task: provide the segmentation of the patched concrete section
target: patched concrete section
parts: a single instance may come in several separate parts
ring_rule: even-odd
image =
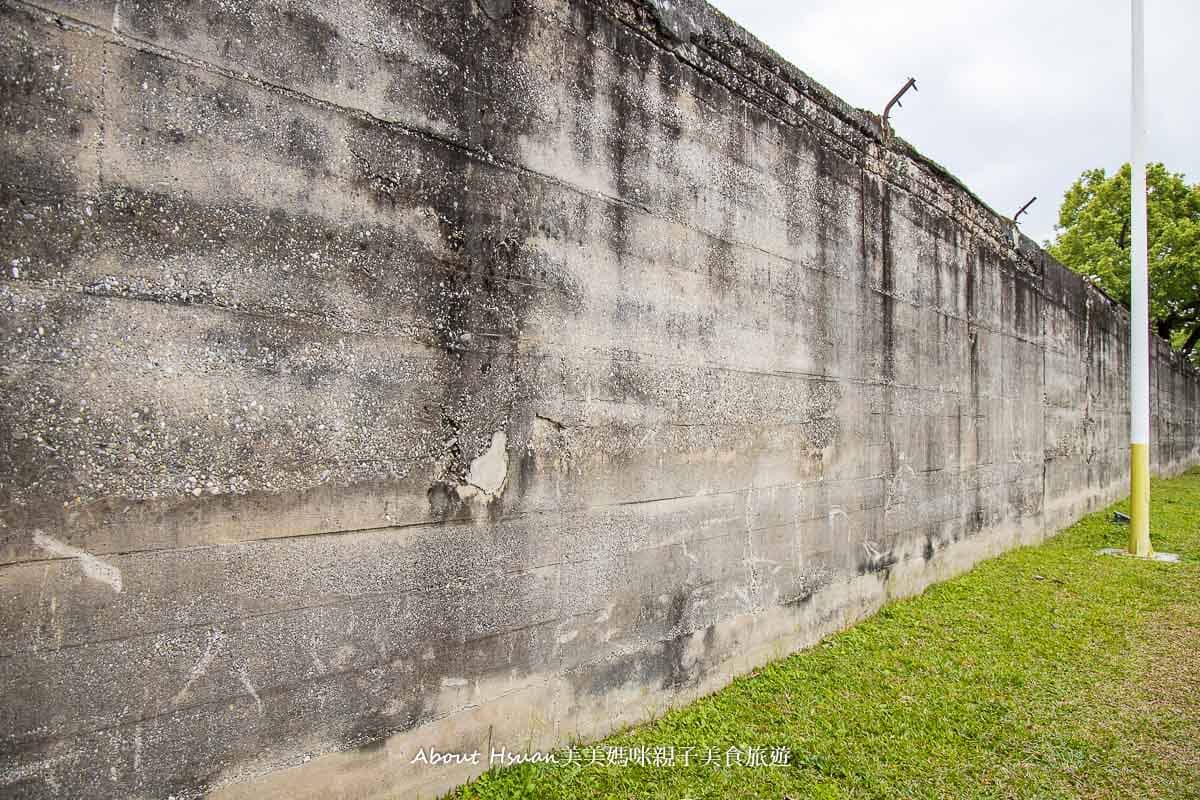
[[[475,773],[411,763],[416,750],[534,749],[601,735],[686,701],[1009,547],[1033,542],[1126,490],[1127,314],[1052,260],[937,166],[792,67],[698,0],[453,0],[443,3],[254,0],[220,9],[200,0],[0,2],[0,386],[0,732],[0,794],[28,797],[418,797],[435,795]],[[1200,457],[1200,395],[1195,370],[1155,342],[1152,457],[1159,472],[1179,471]]]
[[[457,488],[458,496],[464,500],[478,500],[486,503],[497,499],[503,492],[507,479],[508,455],[506,447],[507,438],[504,432],[498,431],[493,435],[488,449],[472,461],[465,479],[465,483]]]

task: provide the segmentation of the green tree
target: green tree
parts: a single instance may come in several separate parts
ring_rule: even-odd
[[[1160,162],[1147,167],[1148,203],[1148,242],[1150,317],[1156,332],[1190,357],[1200,362],[1200,184],[1188,186],[1183,175],[1169,172]],[[1108,177],[1103,169],[1086,170],[1066,192],[1060,209],[1055,241],[1047,247],[1050,253],[1066,266],[1082,275],[1128,307],[1130,300],[1130,165],[1125,163],[1118,172]]]

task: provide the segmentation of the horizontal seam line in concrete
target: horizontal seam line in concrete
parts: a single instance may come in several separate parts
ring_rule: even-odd
[[[104,36],[116,44],[186,64],[222,77],[266,89],[322,109],[335,111],[389,128],[398,129],[416,137],[426,139],[477,158],[482,154],[490,157],[479,160],[490,165],[498,164],[518,173],[525,173],[579,194],[642,211],[652,218],[680,225],[713,239],[755,251],[786,261],[791,259],[748,242],[726,239],[720,235],[655,213],[643,205],[582,187],[530,168],[522,164],[496,158],[488,153],[437,134],[397,122],[383,119],[356,107],[340,105],[264,79],[237,72],[205,60],[146,41],[117,30],[107,30],[70,16],[47,10],[25,0],[12,0],[17,4],[54,16],[71,20],[73,24],[87,32]],[[952,210],[942,209],[917,195],[910,187],[899,184],[879,171],[870,170],[897,189],[926,206],[948,216],[955,216]],[[699,74],[722,85],[721,81],[697,65],[681,59]],[[646,40],[643,34],[620,20],[612,21]],[[1004,251],[1003,242],[983,230],[982,234]],[[915,164],[922,173],[927,174],[924,165],[902,154],[900,155]],[[757,108],[750,100],[739,92],[730,90],[745,102]],[[781,123],[793,128],[800,126],[779,118]],[[846,143],[866,157],[870,156],[852,144]],[[979,228],[977,224],[965,218],[967,226]],[[660,45],[647,39],[655,47],[667,53]],[[970,200],[988,211],[978,200]],[[859,169],[867,170],[866,164],[858,164]],[[826,131],[837,138],[836,132]]]
[[[47,280],[15,279],[0,273],[0,282],[13,286],[26,286],[38,291],[54,291],[96,298],[150,303],[168,307],[189,308],[206,311],[213,310],[233,314],[306,325],[333,333],[353,336],[406,337],[404,332],[393,330],[367,330],[329,324],[315,312],[273,314],[281,309],[253,308],[240,305],[206,301],[187,301],[169,296],[159,296],[149,292],[123,293],[119,290],[109,291],[97,290],[93,284]],[[929,307],[894,292],[886,292],[873,285],[846,280],[831,271],[810,268],[788,261],[799,269],[819,272],[843,280],[846,286],[865,289],[874,295],[891,298],[914,310],[932,311],[936,316],[964,324],[970,328],[1045,348],[1045,340],[987,324],[978,317],[963,316],[946,307]],[[526,339],[538,342],[538,338],[498,331],[472,330],[474,335],[517,342]],[[550,286],[509,280],[519,285],[545,290],[549,293],[567,295]],[[404,321],[400,327],[436,332],[437,328]],[[437,349],[432,345],[410,336],[415,343]],[[740,326],[741,330],[752,332],[759,330],[753,326]],[[765,296],[774,295],[768,285],[761,293]],[[834,343],[834,338],[826,337],[823,341]],[[853,314],[849,316],[866,318],[864,314]],[[461,274],[470,274],[453,268]]]
[[[718,234],[653,212],[646,206],[568,182],[520,163],[497,157],[487,151],[459,142],[436,133],[393,120],[387,120],[357,107],[345,106],[245,72],[240,73],[206,60],[150,42],[120,31],[104,29],[70,16],[47,10],[25,0],[10,1],[42,13],[71,20],[72,24],[89,33],[101,36],[113,43],[127,48],[184,64],[221,77],[272,92],[314,107],[341,114],[392,130],[400,131],[409,135],[467,155],[488,166],[504,168],[516,174],[524,174],[584,196],[645,213],[648,217],[692,230],[711,239],[787,261],[787,257],[748,242],[725,238]]]
[[[25,0],[12,0],[20,5],[60,18],[71,20],[73,25],[87,32],[107,35],[115,43],[134,49],[143,49],[147,52],[176,60],[225,77],[273,90],[320,107],[340,110],[351,115],[358,115],[382,125],[399,127],[418,137],[426,137],[445,146],[458,149],[471,154],[478,154],[473,149],[431,133],[381,119],[363,110],[340,106],[332,102],[316,98],[299,91],[257,78],[244,78],[236,72],[196,58],[126,35],[115,29],[107,30],[70,16],[47,10]],[[957,199],[967,202],[988,214],[995,216],[994,212],[954,180],[929,171],[922,157],[916,158],[906,153],[893,153],[895,157],[901,158],[915,165],[923,177],[932,178],[937,185],[948,186],[958,195]],[[660,51],[674,56],[693,69],[696,73],[724,86],[725,84],[706,70],[663,47],[623,21],[611,17],[600,8],[601,12],[620,27],[645,40]],[[871,165],[871,172],[924,205],[950,217],[961,217],[956,212],[956,203],[951,200],[949,209],[945,209],[921,197],[913,191],[913,187],[902,185],[883,174]],[[513,164],[516,170],[525,171],[583,194],[590,194],[620,205],[632,205],[659,219],[645,207],[600,193],[586,191],[582,188],[530,169],[519,164]],[[1001,252],[1009,252],[1004,237],[984,229],[968,215],[959,221],[977,230]],[[1118,311],[1123,310],[1120,305],[1085,281],[1083,286]],[[878,160],[864,150],[843,139],[844,143],[870,161]],[[1041,268],[1034,270],[1035,265],[1026,261],[1031,266],[1031,270],[1014,269],[1014,272],[1043,277]],[[740,245],[780,258],[785,258],[747,242]],[[747,96],[726,86],[727,90],[742,98],[743,102],[758,108]],[[824,125],[823,130],[836,138],[842,138],[830,125]],[[823,112],[835,116],[839,116],[823,103],[816,103]],[[713,58],[735,73],[742,74],[718,57]],[[800,126],[776,116],[780,123],[795,128]],[[1012,252],[1019,261],[1025,261],[1019,250],[1013,247]],[[705,235],[721,238],[712,233],[692,228]],[[861,170],[868,171],[868,163],[858,164]],[[129,42],[140,44],[143,48],[132,47]],[[743,76],[749,81],[758,85],[750,76]],[[571,26],[558,25],[574,32]],[[764,92],[772,93],[760,86]],[[734,246],[740,243],[730,241]]]
[[[229,542],[211,543],[180,547],[152,547],[113,551],[89,551],[89,555],[107,557],[169,552],[173,553],[232,547],[275,541],[284,541],[319,536],[338,536],[389,530],[400,530],[418,527],[437,527],[474,524],[469,520],[426,520],[406,523],[389,523],[372,526],[276,536],[262,536]],[[523,511],[504,516],[503,520],[513,520],[534,516],[579,514],[632,505],[638,505],[704,497],[715,497],[784,488],[806,488],[825,485],[839,485],[878,480],[888,476],[882,473],[840,479],[833,481],[824,479],[808,482],[777,484],[716,492],[624,501],[597,505]],[[954,476],[977,473],[980,469],[1031,463],[1020,459],[977,463],[968,469],[959,464]],[[16,560],[0,563],[0,570],[28,565],[73,561],[75,557],[59,557]],[[948,419],[956,418],[960,415],[943,415]],[[951,469],[949,465],[936,471]]]
[[[57,647],[16,650],[0,655],[0,660],[37,653],[56,653],[93,645],[157,637],[161,635],[322,608],[352,607],[361,601],[368,602],[398,598],[441,586],[441,582],[433,584],[416,584],[388,592],[371,592],[345,596],[327,603],[293,606],[237,616],[217,617],[185,625],[167,627],[146,633],[129,636],[81,641]],[[710,536],[696,536],[675,541],[666,541],[617,553],[614,563],[628,557],[670,547],[697,545],[745,534],[757,534],[794,527],[797,523],[818,522],[825,516],[803,516],[770,525],[746,528]],[[564,557],[557,560],[523,570],[490,570],[481,576],[482,580],[546,570],[552,568],[606,560],[595,558],[572,559]],[[863,513],[887,513],[888,509],[881,504],[850,510],[851,515]],[[961,491],[919,501],[916,505],[952,498],[961,498]],[[896,535],[924,529],[921,524],[893,531]],[[33,564],[73,559],[44,559]],[[961,515],[943,517],[939,521],[958,519]],[[1005,482],[988,485],[997,487]]]
[[[961,395],[967,392],[902,383],[890,378],[870,378],[848,375],[784,369],[762,370],[740,369],[734,366],[711,361],[666,361],[657,353],[623,347],[618,344],[611,345],[611,349],[652,358],[659,364],[669,367],[700,367],[745,375],[772,375],[782,377],[798,376],[828,383],[881,386],[948,395]],[[38,291],[50,291],[131,302],[147,302],[174,308],[194,308],[279,321],[267,314],[234,307],[187,303],[166,303],[153,299],[114,294],[100,294],[81,292],[51,284],[45,285],[30,281],[14,281],[0,274],[0,285],[13,284],[29,286]],[[439,353],[439,347],[402,334],[389,332],[357,332],[332,329],[302,317],[283,320],[288,323],[355,337],[405,340]],[[506,334],[474,331],[476,335],[509,340],[520,348],[523,344],[558,346],[557,340],[533,336],[510,337]],[[1040,344],[1039,340],[1023,338],[1001,329],[988,327],[945,313],[947,318],[966,322],[978,330],[1031,345]],[[469,347],[455,348],[464,352],[484,353],[485,351]],[[982,397],[997,399],[1009,396],[984,393]],[[604,348],[591,346],[590,350],[604,352]],[[30,363],[56,364],[61,362],[43,361]],[[611,359],[598,359],[596,363],[608,363]]]
[[[231,695],[224,695],[200,702],[184,704],[137,718],[95,727],[83,727],[69,733],[26,738],[15,741],[12,746],[0,746],[0,754],[20,754],[47,742],[64,741],[120,728],[139,725],[163,717],[229,702],[248,694],[243,691],[238,691]],[[282,694],[329,680],[366,672],[392,660],[387,658],[378,658],[350,669],[328,671],[310,680],[298,680],[257,688],[258,695]],[[588,663],[576,665],[548,676],[563,675],[592,663],[599,663],[639,652],[647,645],[660,644],[690,635],[725,620],[732,619],[748,612],[744,612],[713,621],[710,626],[650,640],[627,652],[614,652]],[[564,618],[556,617],[551,619],[455,643],[463,645],[531,628],[551,626]],[[430,721],[458,712],[457,710],[434,717]],[[190,627],[214,627],[210,624]],[[158,634],[146,634],[144,639]]]
[[[185,552],[239,546],[260,542],[283,541],[320,536],[348,535],[393,529],[398,530],[419,527],[440,528],[450,526],[468,526],[476,524],[475,520],[447,519],[385,524],[356,528],[277,536],[262,537],[240,541],[204,544],[170,548],[139,548],[115,551],[88,551],[92,556],[121,556],[164,552]],[[700,494],[689,494],[646,500],[625,501],[589,506],[577,506],[549,509],[533,509],[505,515],[501,521],[508,521],[528,517],[552,515],[582,515],[606,509],[651,502],[668,502],[676,500],[710,497],[734,496],[742,493],[832,484],[831,480],[821,480],[810,482],[775,484]],[[77,557],[55,557],[6,562],[0,565],[0,570],[21,565],[73,561]],[[847,483],[866,480],[876,480],[883,475],[868,475],[838,481]],[[4,538],[12,538],[11,533]]]
[[[352,607],[359,603],[402,598],[409,594],[419,593],[444,585],[440,583],[416,584],[387,592],[370,592],[345,596],[325,603],[292,606],[236,616],[213,617],[203,621],[168,627],[129,636],[84,640],[56,647],[25,648],[0,654],[0,661],[22,656],[42,653],[51,654],[92,646],[152,638],[159,636],[318,609]],[[518,571],[500,569],[488,572],[480,577],[484,580],[598,561],[611,561],[618,563],[630,556],[670,547],[701,545],[728,537],[767,532],[793,527],[797,522],[816,522],[824,517],[802,517],[770,525],[740,529],[710,536],[697,536],[672,542],[664,542],[621,552],[611,559],[589,558],[574,560],[564,557],[552,562]],[[70,559],[45,559],[38,563]]]

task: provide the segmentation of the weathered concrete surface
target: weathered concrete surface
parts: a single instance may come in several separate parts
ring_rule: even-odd
[[[949,176],[898,140],[885,145],[871,116],[850,109],[704,4],[601,0],[457,0],[450,2],[0,2],[0,314],[5,402],[0,407],[0,734],[0,792],[19,797],[410,797],[437,793],[472,773],[410,766],[415,749],[535,748],[602,733],[693,697],[1016,543],[1031,542],[1125,490],[1127,315],[1022,238]],[[1155,345],[1153,451],[1158,471],[1176,471],[1198,459],[1197,376]]]

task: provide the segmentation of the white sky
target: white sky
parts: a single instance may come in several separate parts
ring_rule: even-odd
[[[1034,194],[1039,198],[1021,220],[1023,232],[1040,242],[1052,236],[1063,192],[1084,169],[1103,166],[1110,172],[1129,159],[1129,0],[926,0],[917,3],[880,0],[710,0],[721,10],[819,82],[852,105],[879,112],[910,75],[917,79],[918,93],[910,92],[891,116],[895,130],[927,156],[944,165],[998,212],[1010,217]],[[1149,158],[1185,175],[1190,183],[1200,182],[1200,0],[1146,0],[1146,57]]]

